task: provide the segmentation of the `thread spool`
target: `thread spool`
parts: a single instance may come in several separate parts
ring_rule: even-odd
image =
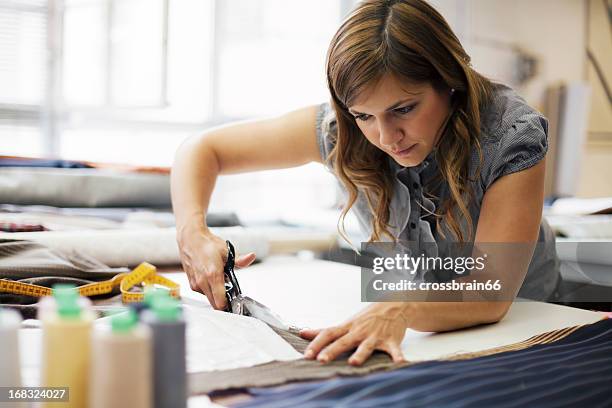
[[[0,387],[21,387],[21,382],[20,359],[19,340],[19,329],[22,319],[20,314],[14,310],[6,309],[0,309]]]
[[[45,321],[48,317],[52,316],[57,312],[56,307],[56,302],[53,296],[43,296],[39,301],[37,305],[37,318],[41,321]]]
[[[44,319],[42,323],[43,329],[43,351],[41,385],[47,387],[68,387],[68,402],[50,402],[41,404],[45,408],[81,408],[87,406],[88,398],[88,378],[90,366],[91,342],[91,329],[94,316],[91,310],[82,307],[75,287],[71,285],[54,285],[55,313],[50,308],[43,313]]]
[[[179,302],[166,296],[157,298],[153,301],[151,310],[145,310],[142,314],[142,319],[151,329],[153,337],[153,372],[154,408],[185,408],[187,404],[186,346],[185,335],[186,325],[181,313]]]
[[[39,301],[37,305],[37,319],[43,321],[49,316],[54,316],[57,312],[57,304],[56,300],[54,296],[43,296]],[[84,310],[91,310],[92,303],[90,299],[86,297],[80,296],[77,301],[78,305]],[[62,296],[61,291],[63,286],[70,287],[74,287],[71,285],[65,285],[59,284],[53,287],[58,287],[60,292],[59,296]]]
[[[92,346],[95,351],[92,356],[92,364],[90,388],[90,408],[152,408],[152,354],[150,329],[146,326],[138,324],[135,311],[129,309],[128,312],[115,316],[111,320],[111,328],[106,327],[96,328],[92,336]]]
[[[0,308],[0,387],[22,387],[20,363],[19,330],[21,326],[22,320],[21,314],[14,310]],[[27,403],[19,403],[13,402],[6,405],[15,408],[25,408],[31,405]],[[0,402],[0,407],[5,405]]]
[[[139,317],[146,310],[151,309],[155,299],[169,297],[169,291],[164,289],[147,286],[144,291],[144,302],[136,302],[129,305],[130,309],[134,310]]]

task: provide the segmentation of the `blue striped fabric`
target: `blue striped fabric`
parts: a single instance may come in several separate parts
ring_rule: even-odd
[[[535,345],[521,351],[513,351],[461,361],[441,361],[421,363],[393,371],[374,374],[356,378],[345,378],[279,387],[249,390],[255,397],[234,407],[347,407],[356,408],[409,406],[416,407],[612,407],[612,318],[579,328],[561,340],[542,345]]]

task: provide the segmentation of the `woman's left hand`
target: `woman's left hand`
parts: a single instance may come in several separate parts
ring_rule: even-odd
[[[348,361],[350,365],[360,365],[367,360],[374,350],[381,350],[387,352],[392,358],[395,363],[405,361],[400,346],[405,334],[407,326],[407,303],[396,303],[387,302],[377,303],[369,306],[346,322],[340,325],[324,329],[305,329],[300,332],[301,337],[310,340],[314,339],[305,350],[305,358],[312,359],[316,357],[319,362],[326,363],[333,360],[342,353],[357,348]]]

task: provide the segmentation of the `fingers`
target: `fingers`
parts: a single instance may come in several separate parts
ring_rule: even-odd
[[[357,349],[351,356],[348,361],[349,364],[356,366],[363,364],[371,355],[375,349],[376,344],[375,340],[368,338],[361,343]]]
[[[227,302],[224,282],[225,284],[224,267],[228,255],[224,253],[225,258],[219,259],[214,263],[209,263],[206,269],[206,275],[209,286],[210,285],[212,297],[214,303],[213,307],[218,310],[225,310],[227,306]],[[252,252],[239,257],[235,261],[235,266],[239,268],[244,268],[251,264],[256,258],[256,254]]]
[[[205,285],[209,285],[210,296],[207,295],[213,306],[216,310],[224,310],[226,307],[226,299],[224,281],[225,283],[223,268],[220,258],[217,262],[212,262],[207,265],[204,272],[201,276],[203,275],[205,279],[203,279]]]
[[[225,279],[224,268],[228,255],[226,242],[212,234],[204,234],[198,233],[179,242],[179,246],[183,268],[187,274],[191,289],[205,295],[213,308],[217,310],[225,310],[227,305],[225,287]],[[256,258],[256,254],[251,252],[236,258],[235,263],[236,268],[244,268],[251,264]]]
[[[347,328],[337,327],[333,327],[320,331],[313,341],[309,345],[305,351],[304,355],[306,359],[311,359],[317,356],[322,349],[330,343],[342,336],[347,332]]]
[[[193,273],[190,267],[186,261],[182,260],[181,262],[183,271],[186,273],[189,283],[191,290],[195,291],[199,291],[197,285],[193,276]]]
[[[323,349],[318,355],[317,360],[323,363],[326,363],[334,360],[341,354],[356,347],[360,342],[356,335],[348,333],[335,341]]]
[[[317,329],[303,328],[299,333],[300,337],[305,338],[303,339],[311,340],[315,338],[322,330],[323,329]]]
[[[386,346],[380,347],[376,347],[376,340],[372,338],[368,338],[361,343],[355,352],[348,360],[349,364],[357,366],[362,365],[372,354],[377,348],[388,353],[391,357],[394,363],[398,363],[405,362],[404,356],[400,346],[394,342],[388,342]]]
[[[396,343],[392,342],[388,342],[385,346],[377,347],[377,339],[370,337],[360,342],[356,336],[349,333],[334,341],[331,345],[324,348],[318,355],[317,360],[323,363],[335,360],[341,354],[352,349],[358,345],[357,349],[348,360],[349,364],[356,366],[362,365],[372,354],[375,350],[379,349],[388,353],[391,357],[394,363],[401,363],[406,361],[400,346]]]
[[[183,262],[189,281],[191,289],[197,292],[204,294],[213,308],[220,310],[224,309],[226,304],[225,293],[223,268],[223,264],[220,258],[217,262],[209,260],[205,265],[195,268],[187,264],[187,262]]]
[[[356,347],[358,349],[348,358],[348,363],[355,366],[362,365],[372,354],[376,350],[381,350],[387,352],[391,357],[394,363],[399,363],[406,362],[403,353],[399,344],[394,341],[390,340],[382,344],[374,337],[369,337],[362,340],[356,335],[341,327],[337,327],[326,329],[302,329],[299,334],[304,339],[314,339],[304,352],[305,359],[312,359],[317,358],[318,361],[325,363],[335,360],[339,355]]]
[[[256,257],[256,255],[254,252],[250,252],[250,253],[237,257],[235,261],[235,266],[238,268],[244,268],[248,266],[255,261]]]
[[[392,357],[394,363],[398,363],[405,362],[404,354],[403,353],[399,344],[395,343],[390,343],[388,347],[387,347],[385,351]]]
[[[195,290],[205,295],[213,308],[215,308],[214,300],[210,286],[210,285],[206,277],[204,272],[194,272],[194,277],[196,288]]]

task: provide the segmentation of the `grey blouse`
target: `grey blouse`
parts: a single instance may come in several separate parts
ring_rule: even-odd
[[[495,84],[491,105],[482,113],[481,126],[481,144],[483,159],[481,164],[477,152],[473,152],[470,167],[474,199],[469,206],[475,232],[484,194],[491,184],[501,177],[531,167],[544,158],[547,150],[547,120],[510,88],[500,84]],[[437,172],[437,164],[432,153],[422,163],[413,167],[403,167],[388,156],[388,162],[395,174],[394,192],[390,205],[390,232],[401,241],[428,242],[428,247],[434,246],[441,238],[430,215],[436,210],[437,203],[442,202],[449,193],[447,185],[443,185],[436,191],[427,190],[437,198],[432,200],[423,194],[423,184]],[[527,275],[519,293],[520,297],[537,300],[548,300],[553,297],[559,276],[558,260],[556,255],[554,234],[543,218],[539,233],[539,243],[532,258]],[[335,112],[327,102],[319,106],[316,125],[318,142],[322,158],[326,160],[334,144],[333,135],[336,130]],[[364,196],[360,193],[352,209],[364,233],[369,237],[372,232],[372,216]],[[467,224],[465,219],[461,229],[466,232]],[[480,165],[479,177],[476,173]],[[327,168],[333,172],[329,163]]]

